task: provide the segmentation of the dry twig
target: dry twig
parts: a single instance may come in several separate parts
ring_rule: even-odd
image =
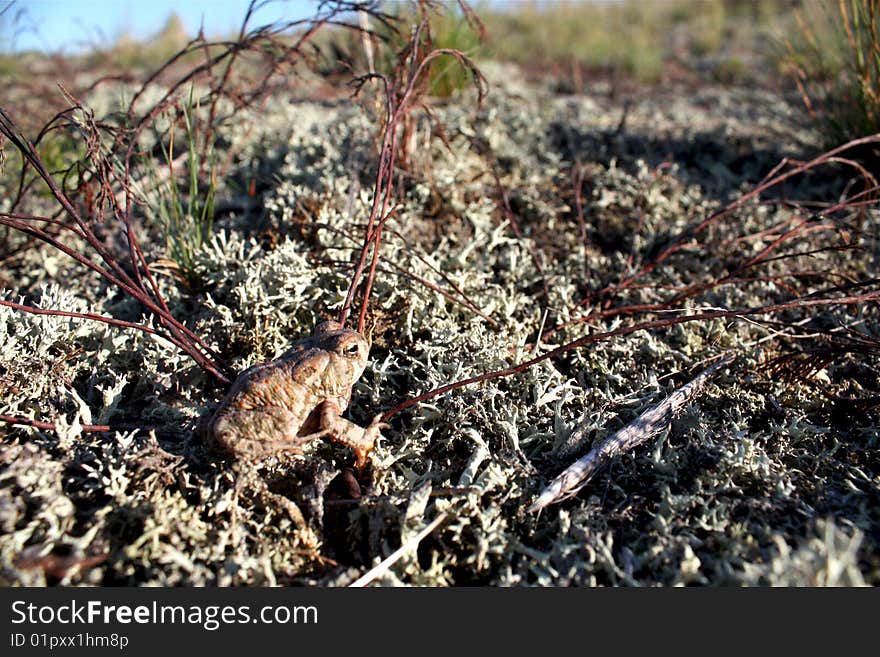
[[[677,308],[684,302],[734,279],[746,270],[767,262],[781,245],[807,232],[817,230],[833,230],[837,227],[833,223],[822,223],[835,213],[864,205],[876,204],[879,187],[875,177],[855,160],[842,157],[843,154],[866,146],[880,144],[880,133],[851,141],[803,163],[784,158],[752,189],[709,216],[696,226],[686,229],[657,255],[641,264],[637,269],[601,289],[590,291],[576,306],[589,307],[598,302],[599,307],[548,329],[545,333],[547,337],[564,328],[596,319],[629,314],[634,311],[665,310]],[[634,288],[638,282],[676,253],[697,248],[712,248],[712,244],[700,243],[699,239],[713,226],[734,212],[759,199],[760,195],[795,177],[830,164],[837,164],[854,169],[864,182],[864,189],[850,197],[823,209],[820,213],[799,220],[794,229],[784,233],[762,250],[759,254],[736,266],[731,267],[727,274],[675,290],[671,297],[656,303],[627,307],[614,306],[614,302],[622,292]],[[750,239],[751,235],[739,239]]]
[[[401,558],[409,551],[417,547],[419,543],[443,522],[447,516],[447,512],[442,512],[420,531],[399,548],[370,570],[349,585],[350,588],[360,588],[366,586],[389,570],[391,566]]]
[[[420,2],[418,7],[421,17],[406,48],[398,57],[398,62],[391,78],[378,73],[368,73],[355,80],[355,96],[368,82],[379,81],[383,88],[385,99],[385,114],[372,202],[362,245],[339,317],[340,324],[346,323],[371,250],[371,261],[361,296],[357,330],[363,332],[369,298],[378,262],[381,235],[386,222],[394,215],[396,208],[392,202],[396,163],[400,157],[399,149],[400,131],[412,109],[419,107],[430,115],[430,110],[418,100],[425,91],[425,81],[433,62],[444,55],[454,57],[459,64],[473,75],[480,104],[487,88],[487,82],[474,63],[462,52],[452,49],[433,49],[426,3]]]
[[[630,450],[656,436],[666,428],[678,412],[689,402],[712,375],[723,366],[733,361],[735,355],[729,352],[717,362],[701,372],[690,382],[674,391],[669,397],[652,407],[622,429],[609,436],[587,454],[567,468],[550,483],[544,489],[529,508],[528,512],[537,512],[548,506],[573,496],[582,489],[599,468],[617,455]]]
[[[713,310],[680,316],[649,321],[581,337],[521,363],[454,382],[415,396],[397,405],[383,414],[382,420],[387,421],[401,411],[434,397],[462,387],[520,373],[543,361],[557,357],[571,350],[607,340],[615,337],[628,335],[644,330],[650,330],[688,323],[718,319],[745,319],[775,314],[790,310],[827,306],[840,306],[869,303],[877,303],[880,299],[880,289],[870,289],[861,293],[837,297],[815,295],[800,297],[781,303],[749,308]],[[872,279],[863,283],[836,287],[835,291],[852,291],[880,284],[880,279]],[[658,312],[655,308],[633,312]]]
[[[101,121],[67,89],[58,85],[69,107],[55,115],[31,141],[6,109],[0,108],[0,140],[18,151],[22,159],[18,187],[7,212],[0,212],[0,226],[27,236],[27,246],[41,241],[77,261],[126,296],[135,299],[156,324],[125,321],[95,313],[77,313],[2,300],[0,304],[21,312],[93,320],[112,326],[139,330],[171,342],[220,384],[229,384],[237,374],[200,335],[172,314],[151,271],[151,266],[136,236],[136,207],[144,202],[134,170],[140,157],[139,137],[148,129],[155,129],[157,117],[178,105],[178,96],[186,86],[205,81],[209,90],[196,102],[210,107],[203,148],[210,148],[215,131],[227,119],[273,92],[272,79],[291,77],[287,66],[310,57],[305,49],[317,32],[328,25],[359,31],[363,28],[343,20],[350,11],[363,11],[385,26],[390,18],[380,10],[376,0],[336,0],[321,3],[313,17],[251,28],[251,18],[265,2],[251,0],[236,40],[210,43],[200,34],[146,77],[129,102],[128,109],[113,120]],[[40,153],[41,141],[54,132],[69,133],[86,151],[65,171],[52,171]],[[56,206],[51,216],[37,216],[18,211],[28,194],[37,190],[40,182],[46,186]],[[176,78],[165,89],[161,99],[144,111],[139,108],[148,88],[172,75]],[[0,415],[0,421],[48,429],[52,423]],[[251,68],[257,72],[250,76],[239,63],[245,55],[255,55],[262,64]],[[107,245],[102,236],[104,228],[117,231],[121,250]],[[188,57],[202,51],[206,60],[197,66],[187,66]],[[227,117],[219,115],[219,100],[229,100],[233,108]],[[168,177],[173,183],[173,165],[168,166]],[[107,430],[101,426],[85,428],[94,431]]]

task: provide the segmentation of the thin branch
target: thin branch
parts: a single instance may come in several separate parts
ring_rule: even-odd
[[[446,520],[448,513],[442,512],[420,531],[399,548],[390,555],[349,585],[350,588],[358,588],[365,587],[388,571],[392,565],[402,558],[406,553],[416,548],[420,542],[438,527],[442,522]]]
[[[598,298],[605,298],[605,310],[610,305],[612,297],[623,290],[629,289],[639,280],[655,269],[674,254],[686,249],[701,246],[694,239],[720,220],[758,197],[763,193],[798,175],[806,173],[818,167],[832,163],[841,164],[854,168],[865,181],[866,189],[823,210],[820,217],[863,203],[864,197],[876,194],[878,190],[878,183],[875,177],[858,162],[839,156],[847,151],[866,145],[880,143],[880,133],[847,142],[806,162],[799,162],[785,158],[770,171],[759,184],[724,207],[713,213],[696,226],[686,230],[668,246],[634,272],[621,278],[618,282],[586,296],[577,306],[588,305]],[[719,281],[710,281],[693,286],[663,304],[669,307],[698,293],[712,288]],[[592,314],[560,324],[547,330],[548,337],[565,327],[588,320],[596,315]],[[744,265],[750,267],[780,244],[774,243],[770,249]],[[737,275],[742,268],[730,273],[728,277]]]
[[[701,372],[690,382],[676,390],[661,402],[653,406],[623,428],[606,438],[586,455],[567,468],[542,490],[538,497],[527,510],[530,512],[537,512],[548,506],[573,496],[581,490],[601,466],[616,456],[630,450],[660,434],[685,405],[690,402],[701,388],[716,371],[734,360],[735,355],[729,352],[717,362]]]
[[[393,262],[389,262],[390,266],[395,270],[391,272],[406,277],[443,296],[453,302],[459,304],[480,317],[494,327],[498,327],[498,322],[494,319],[483,312],[472,302],[458,290],[459,296],[458,297],[434,284],[426,279]]]
[[[146,325],[130,322],[92,313],[84,313],[54,309],[44,309],[0,299],[0,305],[12,308],[15,310],[31,314],[66,317],[95,321],[122,328],[131,328],[175,342],[174,338],[164,333]]]
[[[390,207],[395,171],[395,163],[398,159],[398,126],[402,125],[424,91],[423,82],[433,61],[442,56],[453,56],[464,68],[472,73],[478,96],[478,104],[482,102],[488,83],[474,63],[460,51],[451,49],[432,49],[429,21],[425,15],[425,4],[419,3],[418,8],[422,16],[415,28],[407,46],[399,55],[392,79],[380,74],[371,72],[353,81],[356,96],[369,81],[379,81],[382,85],[385,97],[385,115],[372,201],[363,242],[339,316],[339,322],[345,325],[365,268],[369,251],[373,249],[371,264],[360,302],[358,330],[363,331],[367,308],[378,261],[383,225],[391,215]]]
[[[856,295],[834,298],[816,298],[802,297],[781,303],[749,308],[709,311],[678,317],[660,319],[585,336],[574,340],[534,358],[506,368],[482,374],[442,386],[404,401],[383,414],[382,421],[386,421],[403,410],[439,395],[462,387],[519,373],[543,361],[554,358],[574,349],[600,342],[616,337],[628,335],[641,331],[646,331],[693,322],[727,318],[740,318],[772,314],[786,310],[833,305],[846,305],[880,301],[880,289]],[[879,283],[877,279],[856,286],[847,286],[846,289]]]
[[[0,421],[12,425],[25,426],[47,431],[54,431],[56,428],[56,424],[51,422],[40,421],[10,415],[0,414]],[[107,425],[93,425],[87,424],[81,425],[82,431],[89,432],[109,432],[113,429]]]

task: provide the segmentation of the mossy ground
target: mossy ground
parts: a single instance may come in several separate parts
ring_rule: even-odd
[[[873,396],[880,388],[877,350],[852,353],[799,379],[764,366],[777,355],[821,343],[821,335],[850,324],[860,334],[878,335],[878,307],[832,307],[783,317],[817,338],[792,341],[772,325],[732,321],[694,323],[608,340],[522,372],[433,398],[394,417],[357,492],[342,473],[353,457],[346,450],[319,442],[302,458],[270,461],[260,471],[272,491],[295,501],[310,520],[311,532],[298,531],[281,508],[236,491],[231,467],[206,448],[194,428],[223,395],[202,371],[168,345],[138,332],[0,308],[0,413],[57,420],[56,432],[0,426],[0,581],[6,584],[195,585],[347,584],[445,510],[450,518],[378,581],[390,585],[791,585],[880,583],[880,449],[877,408],[858,409],[828,396]],[[588,332],[607,330],[630,319],[596,319],[558,331],[534,347],[541,328],[576,318],[584,294],[619,280],[677,236],[758,182],[781,158],[812,154],[820,140],[788,103],[770,92],[715,86],[645,90],[628,107],[599,93],[565,97],[523,79],[513,66],[487,65],[492,92],[480,110],[463,94],[435,106],[447,143],[434,139],[431,121],[418,124],[408,171],[400,183],[401,208],[385,233],[370,313],[371,362],[355,389],[349,416],[364,425],[377,412],[443,384],[512,364]],[[351,99],[305,101],[280,96],[222,136],[239,155],[217,192],[216,233],[195,259],[202,286],[190,290],[168,274],[158,278],[171,309],[239,369],[275,356],[341,306],[369,207],[377,122]],[[525,512],[543,485],[571,461],[687,380],[710,358],[729,348],[739,353],[659,439],[612,463],[576,497],[535,515]],[[798,211],[789,203],[769,201],[745,206],[715,226],[705,248],[687,249],[648,272],[640,285],[621,292],[616,304],[650,303],[667,297],[669,289],[716,278],[775,238],[736,239],[786,222]],[[810,279],[766,278],[806,268],[835,269],[866,278],[876,271],[878,212],[855,210],[844,220],[862,242],[862,250],[827,250],[766,265],[748,282],[718,286],[687,302],[686,308],[761,306],[812,291]],[[50,248],[30,248],[4,263],[5,299],[23,295],[40,306],[140,319],[140,308]],[[846,172],[833,170],[791,181],[783,192],[787,200],[834,201],[847,182]],[[165,257],[163,238],[145,216],[142,241],[154,263]],[[500,211],[490,161],[508,192],[521,238]],[[584,166],[584,226],[578,223],[570,170]],[[837,233],[816,231],[796,243],[805,252],[836,244]],[[493,322],[425,286],[420,279],[453,293],[451,282]],[[110,434],[84,434],[80,424],[104,422],[140,428]]]

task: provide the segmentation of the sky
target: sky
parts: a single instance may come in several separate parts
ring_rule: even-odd
[[[171,13],[178,13],[191,36],[195,35],[203,23],[207,37],[228,36],[237,32],[250,0],[0,0],[0,53],[33,51],[73,53],[99,46],[110,46],[122,35],[143,39],[160,31]],[[314,15],[320,2],[315,0],[262,0],[263,7],[255,16],[251,25],[257,26],[279,20],[297,20]],[[555,0],[482,0],[493,6],[502,7],[524,2],[540,4]],[[452,4],[454,0],[441,0]]]
[[[0,0],[0,12],[9,7],[0,17],[0,52],[19,52],[30,50],[72,53],[92,45],[109,46],[124,34],[138,38],[148,37],[161,29],[172,12],[178,13],[190,34],[195,34],[203,22],[207,36],[227,36],[237,30],[248,6],[248,0]],[[318,5],[318,1],[302,0],[276,0],[259,12],[252,24],[256,26],[281,18],[296,19],[311,16]]]

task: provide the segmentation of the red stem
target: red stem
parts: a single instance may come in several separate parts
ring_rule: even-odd
[[[394,407],[382,416],[382,420],[386,421],[401,411],[434,397],[458,388],[519,373],[541,362],[558,356],[570,350],[616,337],[628,335],[640,331],[647,331],[685,323],[723,318],[733,318],[769,314],[789,309],[829,305],[846,305],[880,300],[880,290],[859,295],[837,298],[827,298],[811,299],[799,298],[786,302],[753,308],[711,311],[686,316],[656,320],[581,337],[534,358],[510,367],[479,375],[440,387],[412,398]]]

